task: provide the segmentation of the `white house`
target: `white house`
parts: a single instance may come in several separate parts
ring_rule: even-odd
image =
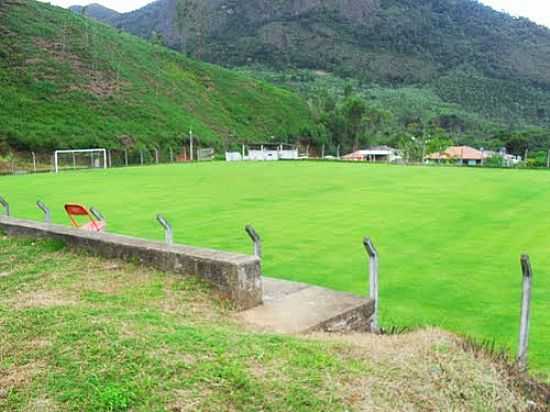
[[[226,160],[229,161],[248,160],[253,161],[265,161],[288,160],[298,160],[298,150],[295,145],[285,144],[277,144],[268,143],[264,144],[257,144],[245,146],[243,144],[242,154],[237,152],[226,152]]]
[[[392,148],[388,146],[377,146],[362,150],[359,150],[344,156],[343,157],[344,160],[354,160],[374,162],[396,162],[401,161],[402,157],[400,153],[397,149]]]

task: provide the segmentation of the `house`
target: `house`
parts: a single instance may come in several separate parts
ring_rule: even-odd
[[[371,162],[396,162],[402,159],[400,152],[396,149],[392,148],[388,146],[378,146],[356,151],[347,155],[343,156],[344,160],[368,161]]]
[[[489,157],[487,153],[468,146],[453,146],[446,149],[445,151],[433,153],[426,156],[425,159],[427,162],[450,163],[450,162],[462,165],[467,165],[471,166],[480,165]]]

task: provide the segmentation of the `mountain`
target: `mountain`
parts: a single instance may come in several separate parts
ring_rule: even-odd
[[[261,141],[267,136],[292,139],[313,126],[307,105],[297,94],[216,66],[195,61],[169,49],[159,46],[60,8],[29,0],[1,0],[0,5],[0,146],[24,150],[46,150],[69,147],[119,147],[125,143],[148,147],[180,142],[191,126],[201,142],[221,146],[222,142],[241,141]]]
[[[169,46],[196,58],[227,66],[248,66],[259,65],[277,70],[296,68],[327,72],[340,77],[358,79],[363,85],[391,88],[414,87],[431,93],[445,104],[456,104],[462,109],[507,127],[550,125],[550,30],[522,18],[516,18],[494,10],[473,0],[158,0],[141,9],[121,15],[107,22],[118,28],[146,38],[159,37]]]
[[[96,3],[85,6],[76,5],[69,7],[70,10],[78,14],[81,14],[95,19],[99,21],[107,22],[112,20],[121,15],[116,11],[108,8]]]

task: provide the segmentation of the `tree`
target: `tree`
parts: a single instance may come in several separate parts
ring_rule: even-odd
[[[352,142],[352,147],[354,151],[358,149],[361,135],[364,130],[364,123],[363,118],[367,110],[367,106],[363,100],[357,97],[349,97],[345,102],[343,108],[343,113],[346,121],[347,129],[347,135],[348,141]]]

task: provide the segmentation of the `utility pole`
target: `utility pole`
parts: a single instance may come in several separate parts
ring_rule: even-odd
[[[190,160],[193,161],[193,133],[191,127],[189,131],[190,141]]]

